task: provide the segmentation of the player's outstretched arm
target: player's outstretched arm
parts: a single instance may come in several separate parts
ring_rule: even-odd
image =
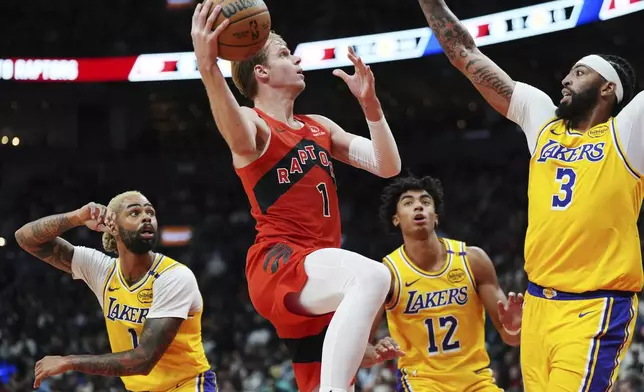
[[[90,203],[77,210],[57,215],[48,216],[26,224],[15,232],[15,238],[20,247],[29,253],[55,267],[67,273],[72,273],[71,266],[74,253],[74,246],[59,236],[75,227],[84,225],[93,230],[101,232],[108,231],[115,218],[114,214],[104,206],[94,203]]]
[[[87,374],[107,376],[121,376],[144,375],[149,374],[175,337],[183,321],[181,318],[158,318],[156,319],[147,319],[142,332],[139,345],[135,349],[117,353],[101,355],[77,355],[64,357],[58,356],[47,356],[36,363],[34,388],[37,388],[44,379],[70,370],[78,371]]]
[[[639,175],[644,175],[644,92],[640,92],[620,112],[616,117],[616,126],[621,144],[630,165]]]
[[[508,112],[512,95],[516,83],[497,65],[479,50],[475,44],[473,38],[467,29],[451,11],[447,6],[444,0],[419,0],[420,5],[431,29],[451,63],[468,78],[491,106],[501,114],[506,116]]]
[[[337,69],[333,71],[334,75],[340,77],[347,85],[362,107],[370,133],[370,139],[347,132],[334,122],[324,116],[314,115],[310,116],[326,127],[331,134],[332,144],[332,154],[334,158],[355,167],[363,169],[383,178],[393,177],[401,172],[401,160],[395,140],[384,115],[380,102],[375,91],[375,78],[369,66],[365,65],[361,58],[354,53],[353,48],[349,47],[348,57],[355,67],[354,75],[348,75],[344,71]]]
[[[521,319],[523,298],[520,293],[517,297],[511,292],[508,300],[499,285],[494,265],[485,251],[477,247],[467,247],[467,255],[474,278],[478,295],[495,327],[505,343],[511,346],[519,346],[520,342]]]
[[[256,137],[257,133],[257,126],[252,119],[259,117],[251,109],[240,106],[229,87],[217,63],[217,42],[219,34],[228,26],[229,22],[225,20],[213,31],[213,27],[215,20],[221,11],[221,5],[214,6],[212,0],[207,0],[202,4],[197,4],[192,20],[192,39],[199,70],[209,99],[211,110],[218,128],[233,154],[244,156],[254,153],[257,149]],[[209,13],[213,7],[213,12]]]

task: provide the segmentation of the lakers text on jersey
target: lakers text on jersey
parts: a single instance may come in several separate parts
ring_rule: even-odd
[[[406,355],[398,360],[401,391],[442,391],[446,392],[481,391],[501,391],[495,385],[489,366],[490,360],[485,348],[485,311],[476,292],[476,284],[467,259],[464,243],[448,239],[441,239],[447,250],[447,258],[441,271],[431,273],[420,269],[410,260],[402,246],[384,258],[384,262],[391,270],[394,276],[394,291],[391,299],[385,306],[390,334],[399,344]]]
[[[149,374],[123,377],[121,378],[128,391],[216,391],[214,377],[203,350],[201,331],[201,310],[190,313],[181,326],[174,340]],[[163,274],[183,265],[158,253],[150,270],[142,280],[130,286],[122,276],[119,260],[115,260],[103,286],[103,311],[112,352],[126,351],[137,347],[145,321],[154,301],[153,282]]]
[[[544,127],[539,135],[536,149],[530,164],[528,222],[525,247],[526,270],[529,280],[538,285],[565,292],[578,293],[599,290],[612,290],[639,292],[644,283],[639,235],[636,223],[642,202],[642,181],[640,176],[630,165],[620,145],[615,122],[611,119],[592,128],[583,134],[569,129],[562,120],[555,120]]]

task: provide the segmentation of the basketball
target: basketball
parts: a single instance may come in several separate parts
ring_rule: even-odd
[[[266,5],[263,0],[215,0],[213,3],[213,9],[217,4],[221,5],[222,9],[214,24],[213,30],[226,19],[230,20],[228,27],[218,36],[218,56],[223,59],[231,61],[241,61],[250,58],[260,50],[264,45],[268,37],[271,30],[271,23],[270,14]]]

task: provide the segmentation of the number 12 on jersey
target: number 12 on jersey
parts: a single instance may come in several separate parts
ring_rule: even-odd
[[[424,319],[428,332],[428,352],[431,357],[440,353],[443,354],[460,350],[460,341],[455,339],[454,335],[458,328],[458,319],[452,315],[441,317],[436,319],[438,325],[435,327],[435,319],[431,318]],[[436,327],[437,327],[441,330],[447,330],[443,338],[439,345],[437,344]]]
[[[560,184],[559,192],[552,196],[552,210],[565,210],[572,204],[574,188],[576,181],[577,175],[573,168],[558,167],[556,171],[556,176],[555,181]]]

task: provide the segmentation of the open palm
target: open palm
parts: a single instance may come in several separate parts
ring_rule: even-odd
[[[498,307],[499,319],[504,327],[512,331],[518,330],[521,326],[521,322],[523,313],[523,307],[524,299],[522,293],[516,294],[511,291],[508,295],[508,300],[505,304],[501,301],[498,302]]]
[[[347,85],[354,96],[361,102],[375,98],[375,78],[369,66],[364,64],[361,58],[356,55],[352,47],[349,45],[348,52],[348,57],[354,66],[354,74],[350,75],[339,69],[333,71],[334,75],[341,78]]]

